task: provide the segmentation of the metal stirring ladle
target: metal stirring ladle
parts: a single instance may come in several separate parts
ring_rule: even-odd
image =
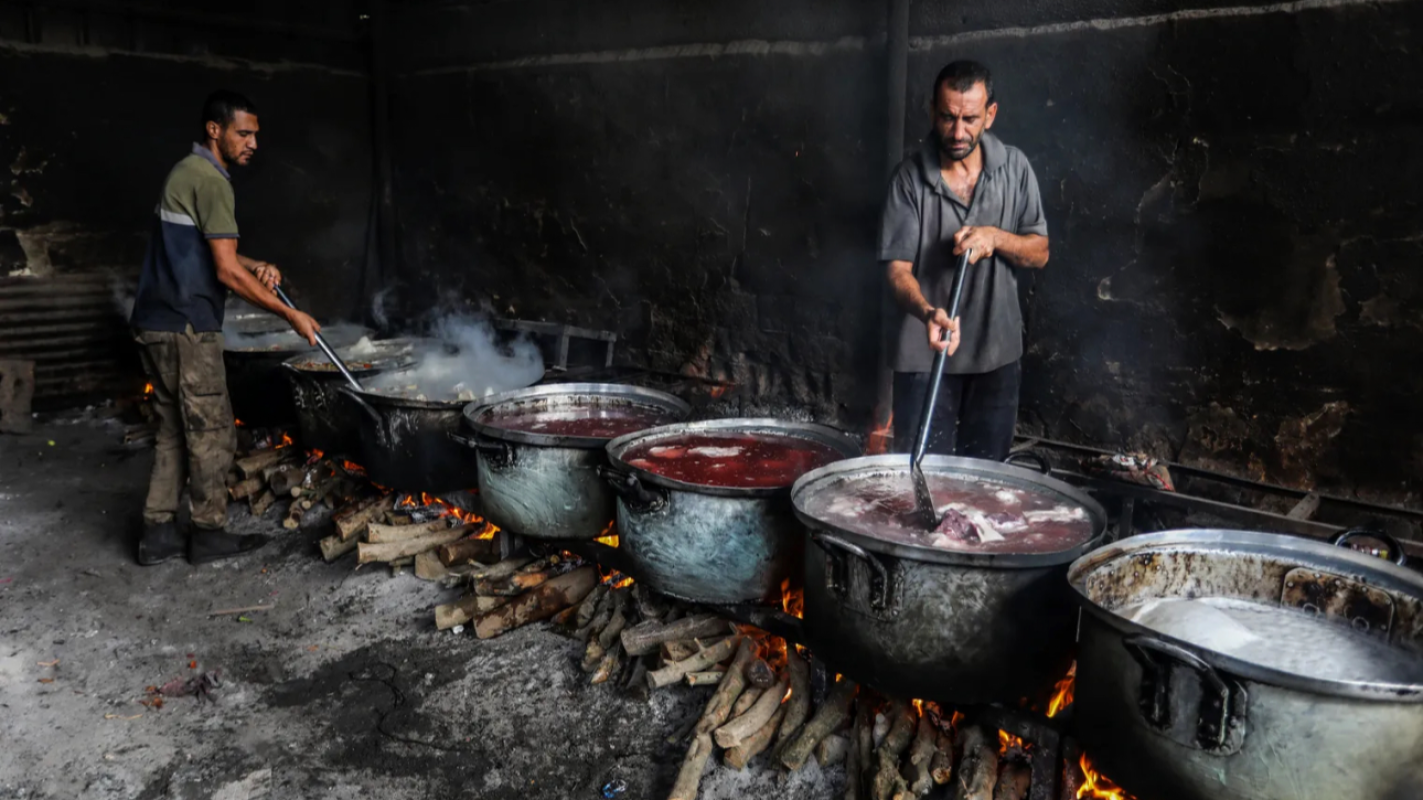
[[[324,354],[338,370],[352,388],[358,391],[365,391],[320,332],[316,332],[315,336],[317,344]],[[294,310],[298,310],[279,284],[274,290],[279,299],[287,306]]]
[[[922,468],[922,462],[928,443],[932,422],[932,414],[938,398],[948,354],[947,348],[937,352],[932,369],[930,384],[922,408],[919,428],[911,458],[911,473],[915,496],[915,516],[927,530],[933,530],[942,522],[943,516],[937,511]],[[951,320],[958,317],[964,281],[970,264],[971,250],[967,250],[960,258],[951,294],[948,316]],[[940,342],[948,341],[951,332],[945,327],[941,332]]]

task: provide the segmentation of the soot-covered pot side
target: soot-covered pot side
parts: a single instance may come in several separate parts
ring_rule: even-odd
[[[603,533],[615,515],[615,493],[599,471],[607,465],[606,438],[543,434],[501,429],[487,420],[492,411],[509,406],[576,406],[578,402],[625,403],[663,410],[669,420],[683,419],[690,410],[686,403],[671,395],[648,389],[626,385],[577,383],[540,386],[497,395],[465,408],[466,426],[474,431],[473,437],[457,437],[462,444],[475,450],[484,517],[502,529],[533,538],[550,539],[593,539]]]
[[[1041,486],[1084,506],[1093,523],[1091,540],[1062,553],[1031,555],[977,555],[894,544],[834,527],[806,513],[804,502],[812,492],[830,490],[838,480],[868,470],[909,469],[906,455],[855,458],[808,473],[797,482],[791,498],[813,544],[805,550],[805,601],[803,625],[809,645],[834,669],[887,693],[965,704],[995,702],[1016,704],[1021,698],[1044,699],[1071,664],[1077,611],[1065,579],[1068,563],[1098,540],[1105,525],[1105,512],[1089,497],[1064,483],[1027,469],[984,461],[943,456],[926,456],[925,472],[1006,478],[1024,486]]]
[[[635,577],[657,591],[686,600],[711,603],[778,603],[783,585],[800,586],[805,536],[789,500],[789,488],[714,488],[671,480],[627,464],[620,456],[649,437],[672,439],[680,435],[704,433],[766,433],[801,437],[829,446],[847,458],[859,452],[858,444],[845,434],[825,426],[768,419],[731,419],[686,423],[661,427],[611,441],[607,449],[610,463],[609,480],[618,493],[617,518],[620,551]]]
[[[461,426],[463,401],[423,401],[394,397],[374,392],[356,392],[347,386],[338,389],[348,408],[361,421],[358,427],[360,462],[373,482],[398,491],[439,493],[477,488],[477,467],[468,450],[450,438]]]
[[[1293,537],[1244,531],[1187,530],[1137,536],[1089,553],[1071,566],[1069,578],[1083,605],[1074,705],[1074,726],[1082,743],[1102,771],[1135,795],[1163,800],[1399,800],[1423,796],[1423,685],[1372,685],[1292,675],[1242,661],[1153,632],[1115,612],[1148,599],[1167,597],[1225,597],[1319,608],[1362,631],[1369,627],[1423,658],[1423,577],[1369,556]]]

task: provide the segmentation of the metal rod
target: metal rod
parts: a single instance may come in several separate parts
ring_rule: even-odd
[[[365,391],[361,385],[350,372],[344,363],[336,354],[320,332],[315,332],[315,338],[318,346],[346,380],[352,388],[358,391]],[[274,290],[280,300],[291,309],[296,310],[296,307],[279,284]]]
[[[932,413],[937,401],[942,381],[942,377],[948,354],[946,349],[937,352],[932,369],[931,381],[921,412],[920,425],[913,452],[911,463],[917,467],[925,454],[932,425]],[[958,316],[964,283],[970,264],[971,250],[967,250],[960,258],[950,300],[948,315],[951,320]],[[947,341],[950,334],[948,328],[943,328],[940,341]]]

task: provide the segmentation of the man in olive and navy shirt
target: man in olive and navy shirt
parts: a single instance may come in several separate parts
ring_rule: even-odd
[[[240,95],[222,90],[209,97],[203,109],[203,137],[169,174],[154,214],[150,238],[130,322],[154,390],[154,406],[160,421],[138,555],[140,564],[156,564],[187,553],[191,562],[200,563],[243,553],[265,544],[267,537],[226,534],[227,498],[225,480],[235,453],[236,439],[223,362],[223,312],[228,288],[254,305],[281,316],[314,345],[319,326],[310,316],[285,307],[271,290],[282,280],[276,267],[238,254],[234,194],[229,180],[231,167],[248,164],[256,150],[258,126],[255,105]],[[176,526],[179,497],[186,481],[190,494],[192,535],[186,538]]]
[[[1024,154],[988,133],[998,110],[989,69],[974,61],[956,61],[943,68],[933,88],[933,128],[921,151],[906,158],[893,177],[882,217],[878,258],[886,267],[890,287],[902,312],[893,360],[894,436],[897,448],[907,449],[915,438],[936,349],[949,352],[928,451],[1002,461],[1010,452],[1017,412],[1024,336],[1015,269],[1045,267],[1050,250],[1038,183]],[[959,255],[971,253],[957,320],[950,320],[947,310]],[[950,341],[939,341],[944,329],[951,331]]]

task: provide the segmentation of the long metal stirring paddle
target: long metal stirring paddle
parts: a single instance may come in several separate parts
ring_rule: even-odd
[[[358,391],[365,391],[361,385],[350,372],[344,363],[338,356],[320,332],[315,332],[315,338],[319,347],[350,385],[354,389]],[[274,290],[280,300],[291,309],[298,310],[279,284]]]
[[[911,457],[911,471],[916,503],[915,514],[925,528],[932,530],[943,520],[936,508],[921,466],[927,447],[932,425],[932,414],[937,402],[948,354],[947,348],[936,353],[932,369],[930,384],[923,404],[917,438]],[[951,294],[948,315],[951,320],[958,317],[963,287],[970,263],[971,250],[967,250],[960,258]],[[951,333],[947,327],[941,330],[940,342],[947,342]]]

